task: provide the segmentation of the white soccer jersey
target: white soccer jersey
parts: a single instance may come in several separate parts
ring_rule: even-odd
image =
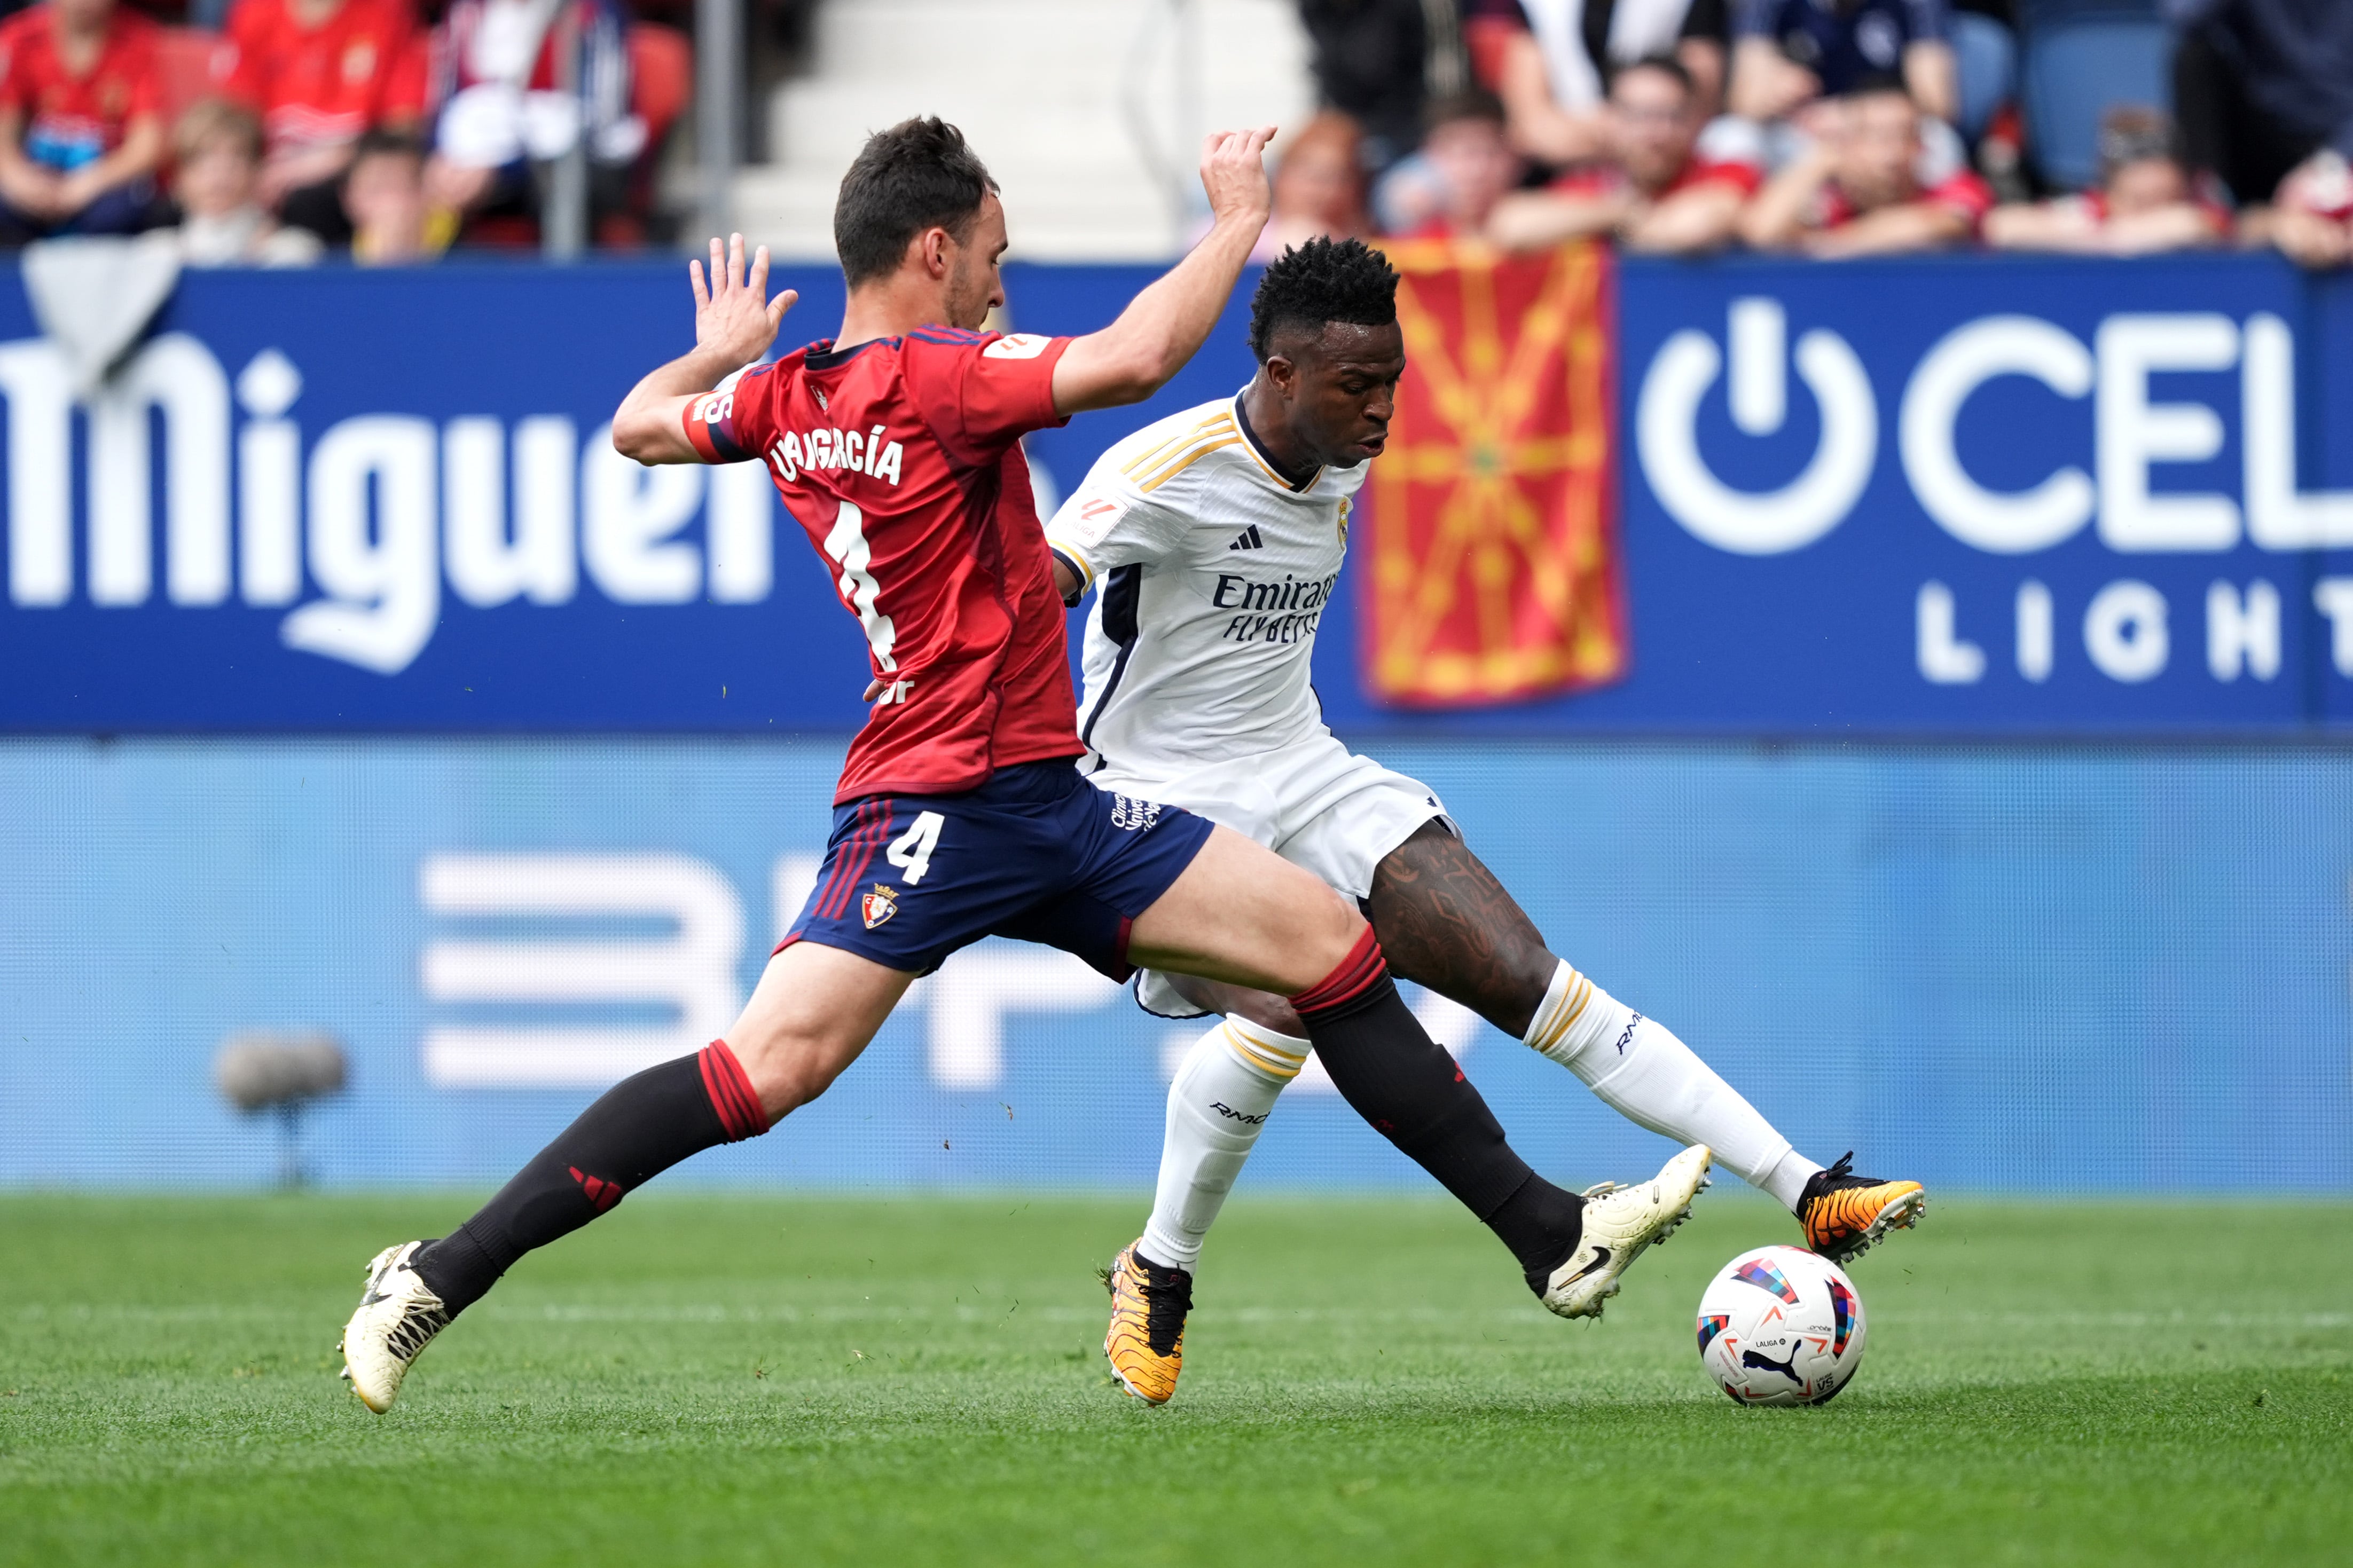
[[[1106,452],[1046,527],[1049,548],[1097,593],[1085,632],[1081,736],[1099,758],[1124,771],[1168,775],[1326,735],[1310,680],[1310,658],[1316,625],[1342,571],[1352,499],[1367,468],[1321,468],[1298,489],[1282,480],[1249,430],[1239,396],[1191,408],[1138,431]]]

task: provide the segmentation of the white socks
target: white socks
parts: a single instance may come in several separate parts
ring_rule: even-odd
[[[1704,1143],[1719,1163],[1773,1196],[1794,1213],[1807,1178],[1821,1167],[1798,1154],[1762,1116],[1669,1029],[1615,1000],[1566,962],[1562,962],[1525,1038],[1529,1047],[1568,1068],[1602,1101],[1634,1122],[1683,1144]]]
[[[1155,1206],[1138,1248],[1151,1263],[1192,1271],[1205,1238],[1282,1089],[1295,1079],[1307,1058],[1310,1043],[1261,1027],[1240,1017],[1229,1017],[1199,1037],[1185,1058],[1171,1086]]]
[[[1617,1001],[1563,961],[1525,1038],[1529,1046],[1569,1068],[1604,1103],[1638,1124],[1684,1144],[1705,1143],[1719,1163],[1795,1211],[1806,1180],[1821,1166],[1802,1157],[1763,1117],[1671,1031]],[[1206,1237],[1282,1089],[1297,1077],[1310,1052],[1308,1042],[1230,1016],[1201,1036],[1186,1056],[1171,1086],[1155,1199],[1139,1249],[1154,1264],[1193,1271]]]

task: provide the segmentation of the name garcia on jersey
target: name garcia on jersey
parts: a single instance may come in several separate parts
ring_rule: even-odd
[[[802,471],[861,473],[897,487],[902,479],[902,446],[896,440],[886,440],[886,426],[877,424],[865,432],[824,426],[805,430],[785,430],[764,455],[784,482],[792,483]],[[708,426],[723,426],[733,417],[734,393],[731,390],[711,394],[695,405],[691,417]]]

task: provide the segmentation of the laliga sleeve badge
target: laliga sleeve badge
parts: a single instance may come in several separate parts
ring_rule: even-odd
[[[1042,335],[1016,332],[997,339],[982,349],[983,357],[1009,360],[1035,359],[1048,347],[1052,340]]]
[[[871,891],[861,897],[860,907],[865,928],[871,930],[889,921],[897,911],[897,891],[887,884],[875,883]]]

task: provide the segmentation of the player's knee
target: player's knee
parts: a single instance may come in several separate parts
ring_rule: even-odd
[[[1294,1038],[1305,1038],[1308,1031],[1287,999],[1266,993],[1235,988],[1230,993],[1228,1012],[1262,1028]]]
[[[1344,900],[1319,882],[1315,885],[1325,896],[1301,911],[1294,939],[1303,958],[1320,978],[1345,962],[1369,928],[1364,917]]]
[[[786,1031],[774,1030],[729,1039],[772,1125],[796,1110],[822,1096],[842,1069],[821,1042]]]

